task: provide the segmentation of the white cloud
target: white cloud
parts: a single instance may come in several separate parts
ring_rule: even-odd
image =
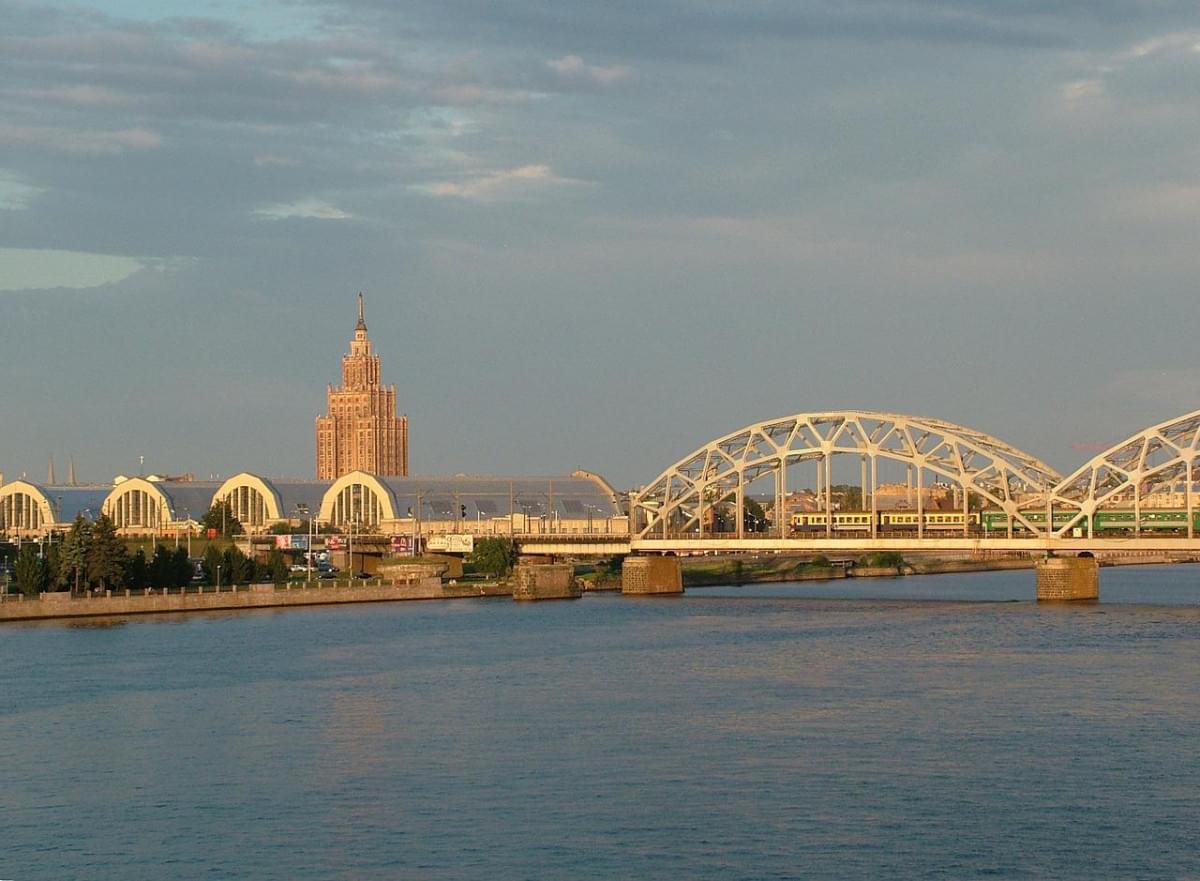
[[[291,157],[275,154],[258,154],[253,158],[254,165],[258,167],[299,167],[301,164],[300,160]]]
[[[1174,53],[1182,50],[1200,54],[1200,32],[1192,31],[1168,33],[1144,40],[1135,44],[1125,51],[1118,54],[1117,59],[1121,61],[1134,60],[1165,53]]]
[[[558,176],[546,164],[532,164],[511,169],[497,171],[457,181],[443,181],[420,185],[416,189],[434,196],[459,198],[482,202],[498,200],[535,189],[555,186],[584,184],[584,181]]]
[[[1101,78],[1087,78],[1066,83],[1061,90],[1061,94],[1064,100],[1071,102],[1075,102],[1102,97],[1104,93],[1104,84]]]
[[[0,210],[24,210],[28,208],[34,197],[43,191],[26,183],[17,177],[0,172]]]
[[[122,281],[143,267],[141,262],[130,257],[61,250],[37,249],[0,248],[0,290],[8,291],[65,288],[84,289]]]
[[[604,67],[586,64],[580,56],[572,54],[547,61],[547,66],[561,76],[565,78],[590,81],[598,85],[608,85],[628,79],[632,74],[631,68],[623,66]]]
[[[162,139],[158,132],[143,128],[116,130],[76,129],[59,127],[23,126],[0,126],[0,144],[43,147],[67,153],[95,155],[114,155],[122,153],[127,149],[150,149],[160,147]]]
[[[305,198],[294,202],[286,203],[279,203],[258,208],[252,212],[256,215],[274,220],[289,219],[342,220],[352,219],[353,215],[340,209],[326,201],[314,198]]]

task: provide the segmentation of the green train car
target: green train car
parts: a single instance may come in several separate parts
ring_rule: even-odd
[[[1187,512],[1179,510],[1144,509],[1140,513],[1139,531],[1143,533],[1176,534],[1187,534]],[[1134,534],[1136,512],[1131,509],[1104,509],[1094,513],[1093,534]],[[1007,515],[1001,510],[986,510],[982,512],[981,525],[984,533],[1007,532]],[[1078,512],[1055,510],[1053,517],[1053,528],[1060,529],[1080,518]],[[1025,511],[1023,516],[1036,526],[1044,527],[1046,516],[1045,511]],[[1071,531],[1077,536],[1087,536],[1087,522],[1084,518],[1077,521]],[[1193,512],[1194,533],[1200,534],[1200,510]],[[1026,532],[1022,524],[1014,522],[1014,532]]]

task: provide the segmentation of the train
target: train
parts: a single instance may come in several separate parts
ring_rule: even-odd
[[[875,512],[853,511],[837,511],[833,513],[832,531],[840,533],[871,533],[874,515],[876,533],[916,531],[919,518],[923,518],[922,531],[928,533],[962,534],[964,528],[972,535],[1007,535],[1008,519],[1005,512],[993,509],[973,512],[931,510],[920,513],[908,508]],[[1188,530],[1188,512],[1184,510],[1162,509],[1142,509],[1139,523],[1134,509],[1104,509],[1093,514],[1093,535],[1131,535],[1137,532],[1155,534],[1187,535]],[[795,512],[790,517],[791,532],[799,534],[828,531],[828,515],[823,512]],[[1079,513],[1059,510],[1053,513],[1053,525],[1056,530],[1074,524],[1071,529],[1073,536],[1080,537],[1088,535],[1086,519],[1076,522]],[[1022,511],[1023,516],[1036,527],[1045,528],[1046,511]],[[1192,513],[1194,534],[1200,535],[1200,508]],[[1013,521],[1014,534],[1025,534],[1028,530],[1019,521]]]

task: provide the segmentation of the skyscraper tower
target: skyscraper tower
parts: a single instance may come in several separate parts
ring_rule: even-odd
[[[348,354],[342,357],[342,386],[329,385],[327,391],[327,415],[316,418],[316,475],[318,479],[333,479],[355,470],[363,470],[374,474],[404,476],[408,474],[408,428],[406,415],[396,416],[396,386],[380,384],[380,357],[373,353],[365,322],[363,294],[358,294],[358,320]]]

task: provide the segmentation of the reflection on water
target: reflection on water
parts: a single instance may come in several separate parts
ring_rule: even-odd
[[[0,629],[0,789],[4,803],[0,877],[25,879],[348,878],[692,878],[837,877],[1178,878],[1200,874],[1193,838],[1200,809],[1200,689],[1200,568],[1103,569],[1100,605],[1037,606],[1030,572],[692,590],[686,597],[635,601],[607,594],[553,605],[459,601],[197,617],[135,618],[122,627],[23,626]]]

